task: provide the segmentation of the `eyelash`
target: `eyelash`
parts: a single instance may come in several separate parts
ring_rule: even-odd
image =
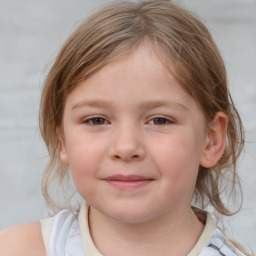
[[[109,124],[109,123],[105,118],[101,117],[94,117],[87,119],[83,121],[83,123],[88,125],[95,126],[99,126],[107,124]],[[163,117],[155,117],[148,121],[149,124],[158,126],[162,126],[173,123],[175,122],[173,121]],[[161,122],[160,124],[156,124],[155,120],[156,121]],[[95,121],[100,121],[100,123],[95,123]],[[149,123],[152,122],[154,123]]]
[[[101,117],[94,117],[87,119],[83,121],[83,123],[88,125],[95,126],[99,126],[107,124],[109,124],[109,123],[105,118]],[[93,123],[98,120],[99,122],[100,120],[104,122],[103,123],[97,124]]]
[[[163,121],[164,123],[159,124],[153,123],[152,126],[153,124],[159,126],[163,126],[168,124],[175,123],[173,121],[163,117],[155,117],[149,121],[149,124],[152,120],[153,122],[156,121]]]

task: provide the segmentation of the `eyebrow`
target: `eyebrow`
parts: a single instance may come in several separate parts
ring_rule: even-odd
[[[104,100],[100,99],[96,99],[94,100],[84,100],[80,102],[79,102],[72,107],[72,110],[74,110],[81,107],[91,107],[104,108],[108,108],[112,106],[111,102]]]
[[[151,109],[160,107],[171,108],[172,108],[183,111],[189,111],[187,107],[184,105],[180,103],[172,101],[168,101],[156,100],[157,101],[154,100],[150,101],[141,102],[140,107],[144,109]]]
[[[141,109],[145,109],[149,110],[151,109],[163,107],[166,108],[171,108],[176,109],[182,111],[189,111],[187,107],[184,105],[180,103],[171,101],[159,100],[151,100],[149,101],[143,101],[139,104],[139,108]],[[113,106],[114,105],[110,102],[106,100],[100,99],[95,99],[93,100],[84,100],[76,104],[72,107],[72,110],[74,110],[81,107],[86,107],[105,108],[112,108]]]

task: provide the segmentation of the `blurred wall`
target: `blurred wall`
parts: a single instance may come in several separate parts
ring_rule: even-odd
[[[84,17],[103,4],[110,1],[100,0],[96,1],[82,0],[69,1],[65,0],[8,0],[10,1],[0,0],[0,161],[1,165],[0,190],[0,229],[46,217],[47,213],[41,191],[41,180],[44,168],[47,162],[47,153],[40,137],[38,126],[38,112],[41,88],[45,77],[61,45],[70,33],[74,30]],[[175,0],[200,16],[212,33],[222,53],[228,70],[231,92],[241,114],[246,130],[246,149],[239,166],[239,172],[243,180],[244,192],[244,205],[240,213],[228,220],[233,230],[231,234],[234,238],[252,247],[256,252],[256,202],[255,198],[256,190],[256,175],[255,171],[256,161],[256,33],[256,0],[179,0]]]

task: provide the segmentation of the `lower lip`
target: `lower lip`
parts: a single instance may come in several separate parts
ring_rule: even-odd
[[[144,180],[128,181],[124,181],[110,180],[106,180],[106,182],[112,186],[121,190],[124,190],[135,189],[143,187],[151,183],[154,180]]]

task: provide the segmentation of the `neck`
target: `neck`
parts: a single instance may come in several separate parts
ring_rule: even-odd
[[[92,238],[97,249],[105,256],[115,256],[120,255],[124,256],[145,255],[170,255],[170,251],[172,255],[187,255],[192,249],[198,240],[203,230],[203,224],[198,219],[190,207],[187,211],[171,211],[155,219],[141,223],[124,223],[113,220],[102,214],[95,209],[91,207],[89,217],[90,230]]]

